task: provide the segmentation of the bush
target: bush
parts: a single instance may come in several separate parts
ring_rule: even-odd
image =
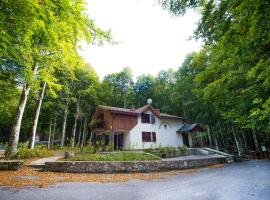
[[[33,158],[38,157],[42,158],[43,157],[51,156],[53,155],[53,151],[47,149],[45,145],[38,145],[33,149],[28,149],[28,143],[19,143],[18,148],[18,152],[9,156],[9,159],[20,159]]]
[[[187,146],[183,145],[182,145],[178,147],[179,151],[182,153],[186,153],[188,149]]]

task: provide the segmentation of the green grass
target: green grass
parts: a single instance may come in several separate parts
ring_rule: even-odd
[[[102,154],[98,153],[94,154],[85,153],[83,154],[79,154],[72,158],[65,160],[78,161],[134,161],[153,160],[160,160],[160,158],[151,154],[144,153],[138,152],[118,152],[114,153],[110,153]]]

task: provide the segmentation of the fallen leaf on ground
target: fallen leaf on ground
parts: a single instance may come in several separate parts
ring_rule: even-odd
[[[83,173],[69,173],[47,172],[41,171],[37,169],[25,166],[24,166],[18,170],[14,171],[0,171],[0,185],[10,186],[17,187],[34,186],[41,187],[46,187],[53,184],[64,182],[99,182],[103,183],[112,182],[123,182],[128,181],[132,179],[145,180],[159,179],[168,176],[176,175],[180,173],[192,173],[200,171],[197,169],[178,170],[166,172],[142,173],[125,173],[105,174]]]

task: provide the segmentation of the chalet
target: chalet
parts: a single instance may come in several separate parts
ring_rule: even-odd
[[[93,131],[94,135],[94,141],[102,141],[106,145],[113,144],[115,149],[140,149],[163,146],[172,146],[177,147],[184,144],[188,147],[193,147],[192,132],[202,130],[197,124],[190,124],[186,118],[159,112],[160,110],[154,108],[149,104],[137,109],[133,106],[129,109],[99,105],[96,110],[91,123],[95,124]]]

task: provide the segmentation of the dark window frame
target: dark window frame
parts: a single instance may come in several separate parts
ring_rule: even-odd
[[[141,116],[141,123],[146,123],[150,124],[151,123],[150,114],[142,113]]]
[[[142,142],[156,142],[156,132],[149,132],[143,131],[142,134]]]
[[[151,142],[151,132],[144,132],[143,130],[142,135],[142,142]]]

